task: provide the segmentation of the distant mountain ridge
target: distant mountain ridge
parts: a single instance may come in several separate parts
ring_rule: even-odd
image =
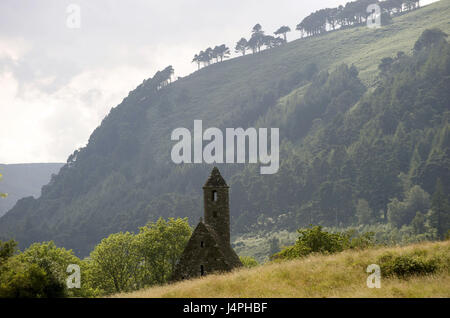
[[[15,205],[18,200],[24,197],[32,196],[36,198],[40,196],[41,187],[49,182],[52,174],[56,174],[64,164],[62,163],[29,163],[25,164],[0,164],[0,171],[3,175],[3,178],[0,182],[0,189],[9,195],[5,198],[0,200],[0,217]]]

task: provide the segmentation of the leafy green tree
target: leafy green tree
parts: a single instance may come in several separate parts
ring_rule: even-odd
[[[255,267],[259,265],[255,258],[248,256],[241,256],[239,257],[241,261],[244,266],[245,267],[250,268]]]
[[[0,298],[48,298],[65,297],[66,295],[64,283],[52,273],[47,271],[41,266],[35,263],[25,263],[16,258],[11,258],[5,266],[5,269],[0,272]]]
[[[215,62],[218,63],[219,61],[219,46],[215,46],[212,51],[212,59],[215,59]]]
[[[369,203],[364,199],[359,199],[357,203],[356,210],[356,215],[359,224],[370,224],[373,220],[373,212],[369,205]]]
[[[158,221],[149,223],[145,226],[140,228],[140,231],[136,237],[137,246],[142,266],[142,278],[145,285],[156,284],[162,284],[168,281],[190,237],[192,232],[187,219],[177,219],[171,218],[167,221],[159,217]]]
[[[431,47],[440,43],[446,39],[448,35],[444,32],[437,28],[432,28],[434,29],[428,29],[424,31],[416,42],[414,46],[414,52],[416,53],[424,49],[431,48]]]
[[[216,60],[216,64],[220,59],[220,62],[222,62],[224,58],[228,58],[230,54],[230,49],[224,44],[223,44],[219,46],[215,46],[213,50],[210,46],[205,51],[201,51],[200,53],[195,55],[192,61],[193,62],[197,63],[198,67],[199,70],[202,62],[204,66],[210,65],[210,64],[212,60]]]
[[[194,59],[193,57],[192,63],[195,63],[193,62],[197,63],[198,69],[200,69],[201,62],[200,58],[198,54],[195,54]]]
[[[0,240],[0,267],[11,257],[13,256],[16,251],[17,242],[13,240],[8,241],[4,242]]]
[[[171,79],[174,73],[174,68],[170,65],[161,71],[157,71],[154,76],[153,75],[152,81],[156,90],[160,89],[168,85],[171,81]]]
[[[382,12],[381,15],[381,25],[383,26],[392,24],[393,21],[391,15],[387,12]]]
[[[202,56],[202,60],[205,64],[206,65],[210,65],[213,58],[213,49],[210,47],[208,47],[204,52],[204,54]]]
[[[230,54],[230,50],[225,44],[221,44],[223,45],[217,46],[213,49],[214,55],[217,59],[217,63],[220,59],[220,62],[222,62],[224,58],[228,58]]]
[[[315,253],[330,254],[340,252],[346,249],[365,248],[374,245],[374,232],[366,232],[358,236],[354,230],[333,233],[322,230],[324,229],[320,226],[313,226],[310,228],[298,230],[299,236],[295,244],[292,246],[285,247],[282,251],[270,257],[274,260],[281,259],[293,259]]]
[[[315,226],[307,229],[298,229],[299,236],[296,242],[293,246],[287,247],[277,254],[273,255],[272,259],[290,259],[308,255],[312,253],[332,253],[344,250],[343,241],[345,238],[341,233],[330,233],[322,230],[322,226]]]
[[[433,194],[431,202],[431,209],[429,218],[432,226],[437,229],[439,239],[444,239],[446,233],[450,228],[450,206],[447,197],[446,197],[442,183],[439,178],[436,183],[435,191]]]
[[[255,25],[252,30],[252,34],[264,34],[263,30],[262,32],[262,27],[259,23]]]
[[[258,52],[260,46],[259,45],[262,45],[262,36],[258,35],[252,35],[248,42],[247,43],[248,47],[252,52],[254,54]],[[261,41],[261,44],[260,43]]]
[[[333,30],[335,30],[338,24],[338,8],[326,8],[325,11],[327,18],[327,20]]]
[[[283,26],[281,27],[273,33],[276,35],[283,35],[284,41],[285,42],[287,42],[287,33],[290,32],[291,32],[291,30],[289,26]]]
[[[310,14],[310,15],[303,19],[301,23],[297,25],[296,29],[305,33],[310,36],[314,36],[326,32],[326,29],[328,14],[326,9],[322,9],[315,12]]]
[[[423,190],[420,186],[416,185],[410,189],[406,192],[404,201],[399,201],[396,197],[388,204],[388,219],[391,224],[399,228],[404,225],[409,225],[418,213],[418,212],[426,214],[430,206],[430,197],[428,193]]]
[[[279,252],[280,250],[280,242],[278,238],[276,237],[272,237],[269,241],[269,255],[272,255]]]
[[[380,64],[379,64],[378,68],[383,74],[389,71],[394,61],[391,57],[386,57],[382,59]]]
[[[404,202],[406,203],[408,208],[415,217],[415,213],[411,211],[419,211],[424,213],[427,212],[430,206],[430,195],[419,186],[415,185],[406,193]]]
[[[426,219],[426,218],[424,214],[419,212],[417,212],[416,215],[412,221],[411,224],[413,228],[415,234],[421,234],[425,232],[426,230],[426,225],[425,227]]]
[[[388,210],[387,215],[389,223],[397,227],[399,227],[405,223],[404,221],[403,221],[406,208],[406,205],[402,202],[397,199],[398,198],[393,198],[389,204],[388,205]]]
[[[252,30],[252,34],[251,38],[248,42],[249,47],[252,49],[253,53],[258,52],[260,52],[261,48],[264,44],[264,30],[263,32],[262,27],[260,24],[256,24],[253,28]]]
[[[235,47],[235,52],[238,53],[242,53],[242,55],[245,55],[248,47],[248,42],[245,38],[241,38],[237,43]]]
[[[282,45],[284,42],[284,40],[282,38],[278,37],[276,38],[270,35],[266,35],[262,37],[262,44],[266,46],[269,49],[278,46]]]
[[[339,233],[330,233],[322,230],[322,226],[316,226],[309,229],[302,229],[298,230],[299,236],[297,243],[306,247],[311,252],[331,253],[343,250],[343,245],[342,245],[344,237]]]
[[[67,289],[66,280],[69,274],[66,272],[68,265],[73,264],[78,265],[83,268],[82,262],[74,255],[72,251],[56,247],[55,243],[51,242],[35,243],[33,244],[23,252],[10,257],[5,264],[1,273],[1,278],[0,293],[5,297],[31,297],[35,298],[46,297],[87,297],[95,295],[88,287],[88,283],[83,276],[83,271],[81,271],[81,288]],[[13,241],[9,241],[5,249],[10,256],[15,245]]]
[[[89,283],[84,274],[85,265],[78,257],[74,255],[73,251],[57,247],[53,241],[48,242],[38,243],[33,244],[23,252],[17,255],[17,259],[22,263],[35,264],[44,269],[49,277],[55,277],[64,287],[64,295],[71,297],[88,297],[96,295],[90,287]],[[81,284],[80,288],[75,288],[67,289],[66,280],[69,274],[67,271],[68,266],[73,264],[80,266]]]
[[[111,235],[101,241],[95,248],[90,255],[91,261],[90,274],[94,285],[99,287],[107,293],[127,291],[133,289],[133,286],[136,282],[140,265],[140,259],[135,237],[132,233],[126,232],[127,233],[119,232]]]
[[[335,252],[342,249],[340,244],[341,238],[340,236],[323,231],[321,226],[315,226],[308,229],[298,229],[299,237],[294,245],[286,247],[278,253],[271,256],[271,259],[292,259],[304,256],[316,252],[326,253],[327,252]]]
[[[202,49],[202,52],[201,50],[196,58],[196,62],[198,62],[198,66],[200,69],[200,65],[203,63],[205,66],[204,62],[205,64],[205,53]]]

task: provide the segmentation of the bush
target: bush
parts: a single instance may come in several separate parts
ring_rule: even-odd
[[[387,277],[394,276],[401,278],[404,278],[415,275],[423,275],[435,273],[439,268],[439,260],[435,258],[428,259],[423,255],[415,253],[410,254],[395,256],[392,254],[386,254],[379,257],[377,262],[380,266],[381,270],[381,274]]]
[[[59,248],[52,242],[34,243],[23,252],[13,255],[15,243],[10,241],[8,251],[9,256],[0,268],[0,297],[50,298],[57,297],[88,297],[95,296],[95,291],[88,286],[84,272],[85,262],[78,259],[71,250],[67,250],[63,248]],[[71,264],[75,264],[80,266],[82,270],[82,275],[81,288],[75,288],[69,289],[66,285],[66,280],[68,276],[67,267]]]
[[[299,236],[296,244],[306,247],[304,250],[310,253],[333,253],[341,251],[344,249],[346,238],[344,234],[340,233],[330,233],[322,230],[322,226],[316,226],[309,229],[302,229],[298,230]]]
[[[424,31],[416,42],[414,46],[414,52],[416,53],[421,50],[423,49],[432,47],[432,46],[440,43],[446,39],[449,36],[438,28],[433,28],[435,29],[427,29]]]
[[[314,253],[330,254],[340,252],[346,249],[361,248],[366,248],[374,245],[374,233],[370,232],[359,235],[353,230],[342,232],[331,233],[323,230],[321,226],[315,226],[308,229],[298,229],[299,236],[295,244],[292,246],[285,247],[282,251],[271,256],[271,260],[278,259],[292,259],[305,256]]]
[[[366,232],[362,234],[358,235],[355,235],[355,231],[349,231],[347,232],[349,243],[349,248],[352,249],[364,249],[375,246],[375,233],[373,232]]]
[[[90,254],[90,259],[87,263],[88,267],[87,275],[93,289],[98,289],[101,293],[106,294],[135,290],[157,284],[165,284],[170,278],[177,262],[181,255],[191,235],[191,230],[187,218],[171,218],[167,221],[161,218],[154,222],[150,222],[145,226],[140,228],[139,234],[127,232],[114,233],[103,239]]]
[[[259,265],[257,261],[253,257],[245,256],[240,256],[240,259],[243,265],[248,268],[255,267]]]
[[[66,294],[65,284],[52,273],[47,271],[40,266],[34,263],[25,263],[20,261],[16,258],[9,261],[5,266],[6,270],[2,272],[0,285],[0,298],[44,298],[65,297]]]
[[[0,240],[0,266],[2,266],[9,258],[13,256],[16,251],[17,242],[13,240],[12,240],[5,242],[4,242]]]
[[[289,246],[285,247],[279,252],[271,256],[270,257],[271,260],[289,260],[305,256],[311,253],[310,249],[306,248],[307,247],[300,245],[302,244],[294,244],[293,246]]]

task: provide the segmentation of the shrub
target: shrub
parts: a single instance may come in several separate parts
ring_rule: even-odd
[[[240,256],[240,259],[243,265],[248,268],[254,267],[259,265],[257,261],[253,257],[245,256]]]
[[[78,259],[71,250],[67,250],[63,248],[59,248],[52,242],[34,243],[23,252],[13,255],[15,243],[10,241],[8,251],[9,256],[0,268],[0,297],[50,298],[57,297],[88,297],[95,296],[95,291],[88,286],[84,272],[85,262]],[[66,281],[68,274],[66,271],[69,264],[75,264],[81,267],[83,275],[82,274],[81,288],[67,288]]]
[[[412,253],[410,254],[394,256],[393,254],[385,254],[378,258],[377,264],[381,265],[380,266],[382,275],[389,277],[395,276],[400,278],[404,278],[415,275],[423,275],[435,273],[440,267],[439,264],[439,260],[436,258],[431,258],[427,259],[424,254],[416,253]]]
[[[296,242],[293,246],[284,247],[282,251],[271,256],[271,260],[282,259],[292,259],[305,256],[314,253],[330,254],[340,252],[346,249],[352,249],[356,248],[360,249],[369,247],[374,245],[374,232],[369,232],[359,235],[357,235],[355,230],[351,230],[344,232],[339,232],[333,233],[322,230],[322,226],[315,226],[311,228],[298,230],[299,236]]]
[[[47,271],[36,263],[26,263],[19,261],[16,256],[5,265],[6,270],[2,272],[0,279],[0,298],[42,298],[65,297],[66,294],[65,284],[52,273]]]
[[[433,46],[434,45],[438,44],[447,38],[448,35],[439,29],[437,28],[433,28],[435,29],[427,29],[424,31],[416,42],[414,46],[414,52],[416,53],[421,50],[425,48],[429,48]]]
[[[270,257],[271,260],[289,260],[305,256],[311,253],[311,251],[307,248],[306,247],[299,244],[293,244],[295,245],[285,247],[279,252],[275,254]]]
[[[375,245],[375,233],[373,232],[366,232],[362,234],[358,235],[356,234],[354,230],[353,230],[345,232],[347,233],[349,245],[348,248],[353,249],[365,249],[371,247]]]
[[[5,242],[4,242],[0,240],[0,267],[4,263],[11,257],[13,256],[16,251],[17,242],[13,240],[12,240]]]

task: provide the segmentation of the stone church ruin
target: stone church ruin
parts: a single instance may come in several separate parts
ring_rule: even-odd
[[[206,275],[215,272],[226,272],[243,265],[238,256],[232,248],[230,242],[230,222],[229,199],[229,187],[221,175],[217,167],[214,167],[203,188],[204,202],[204,219],[200,220],[185,248],[184,252],[175,268],[172,278],[173,281],[177,281]]]

